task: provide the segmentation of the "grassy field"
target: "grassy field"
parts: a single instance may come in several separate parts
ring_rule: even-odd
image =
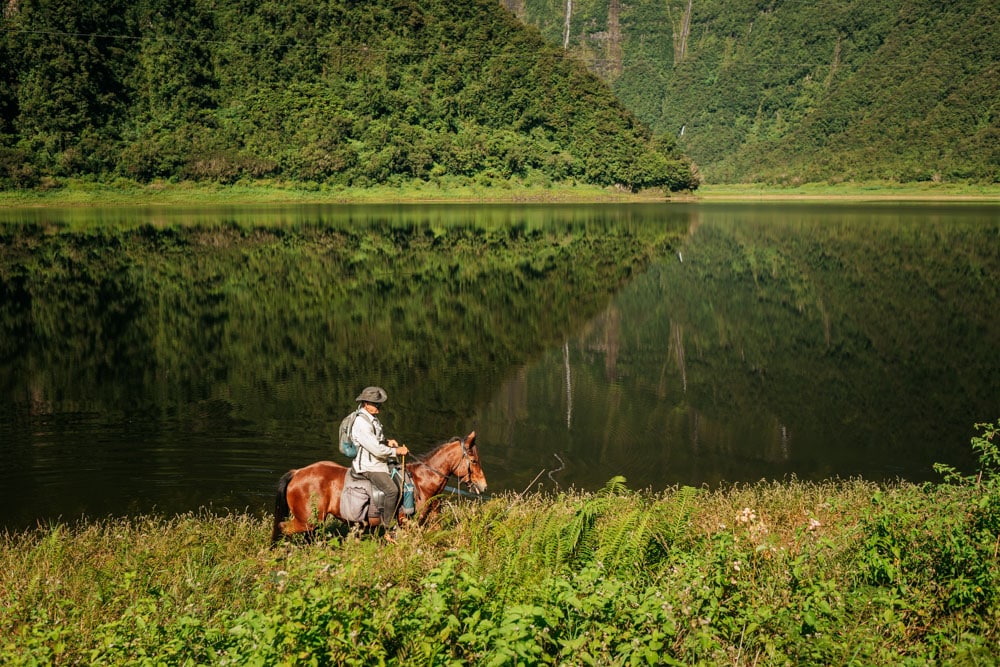
[[[463,182],[413,183],[397,187],[349,188],[267,182],[221,186],[187,183],[157,183],[142,185],[125,180],[112,183],[91,183],[69,181],[30,191],[0,191],[0,207],[48,206],[57,207],[325,203],[357,203],[450,202],[515,203],[761,201],[855,200],[972,201],[1000,202],[1000,185],[963,185],[924,183],[910,184],[877,183],[859,184],[813,184],[794,187],[747,185],[704,185],[694,193],[666,193],[656,190],[633,193],[616,188],[568,184],[546,185],[506,182],[485,186]]]
[[[107,519],[3,535],[0,544],[0,664],[477,665],[815,664],[819,665],[994,664],[1000,659],[1000,490],[994,458],[984,478],[952,476],[949,484],[880,486],[862,481],[760,483],[715,490],[680,487],[658,492],[629,490],[618,477],[596,493],[565,492],[449,502],[436,525],[403,530],[397,545],[346,536],[331,526],[312,542],[290,541],[269,547],[269,518],[241,514]]]

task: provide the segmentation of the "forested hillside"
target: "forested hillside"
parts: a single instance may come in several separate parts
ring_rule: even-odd
[[[663,187],[675,190],[697,187],[697,177],[670,137],[654,137],[596,76],[491,0],[297,0],[217,3],[210,0],[5,0],[0,21],[0,187],[36,187],[64,177],[193,180],[226,183],[250,179],[278,179],[300,183],[360,186],[399,183],[414,179],[488,184],[513,179],[535,184],[574,181],[631,188]]]
[[[797,182],[881,179],[905,181],[941,180],[1000,181],[1000,42],[995,33],[1000,20],[1000,5],[994,0],[937,1],[933,0],[818,0],[573,0],[501,0],[502,4],[539,29],[549,42],[564,48],[609,82],[621,100],[656,130],[675,137],[709,182]]]

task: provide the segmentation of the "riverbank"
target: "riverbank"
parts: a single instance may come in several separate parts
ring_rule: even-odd
[[[543,203],[662,202],[667,200],[661,190],[633,193],[622,189],[576,184],[552,186],[531,185],[503,182],[489,186],[459,183],[445,184],[417,182],[398,187],[382,186],[363,188],[328,186],[305,187],[293,184],[267,182],[226,186],[197,183],[164,183],[142,184],[119,182],[115,184],[81,183],[68,183],[61,187],[41,190],[0,192],[0,207],[68,207],[261,205],[316,204],[445,203]]]
[[[1000,527],[1000,490],[995,484],[879,485],[861,481],[761,483],[715,491],[680,486],[657,494],[627,490],[622,479],[612,479],[601,492],[497,497],[485,502],[450,501],[435,526],[403,530],[396,545],[326,533],[310,544],[291,542],[269,549],[270,519],[243,514],[113,519],[0,535],[0,662],[7,664],[536,664],[894,664],[993,663],[1000,657],[1000,572],[995,551]]]
[[[982,185],[926,183],[810,184],[792,187],[752,185],[705,185],[692,193],[664,193],[661,189],[633,193],[620,188],[575,184],[538,185],[503,181],[488,186],[458,182],[416,182],[397,187],[352,188],[267,182],[223,186],[197,183],[165,183],[140,184],[128,181],[105,183],[67,181],[44,188],[27,191],[0,191],[0,208],[31,207],[199,206],[222,205],[425,203],[652,203],[677,202],[819,201],[935,201],[1000,202],[1000,184]]]

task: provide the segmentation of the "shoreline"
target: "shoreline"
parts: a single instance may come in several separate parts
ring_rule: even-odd
[[[420,183],[396,187],[356,188],[331,187],[305,188],[283,183],[266,183],[225,186],[186,183],[120,184],[74,183],[47,190],[0,191],[0,209],[167,206],[327,204],[332,205],[372,204],[566,204],[655,203],[826,202],[883,202],[1000,203],[1000,185],[964,185],[921,183],[810,184],[791,187],[756,185],[704,185],[695,192],[671,193],[655,190],[632,193],[619,188],[572,184],[548,186],[505,184],[490,186],[454,186]]]
[[[811,201],[886,202],[967,202],[1000,203],[1000,185],[966,185],[914,183],[910,184],[843,184],[837,185],[817,184],[789,187],[750,185],[724,185],[704,186],[704,192],[700,189],[695,195],[698,201],[714,202],[791,201],[807,202]]]

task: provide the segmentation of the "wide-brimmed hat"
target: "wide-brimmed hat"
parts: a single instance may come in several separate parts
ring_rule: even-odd
[[[385,402],[387,399],[387,394],[385,390],[380,387],[374,386],[367,387],[357,396],[356,401],[361,402],[375,403],[377,404]]]

